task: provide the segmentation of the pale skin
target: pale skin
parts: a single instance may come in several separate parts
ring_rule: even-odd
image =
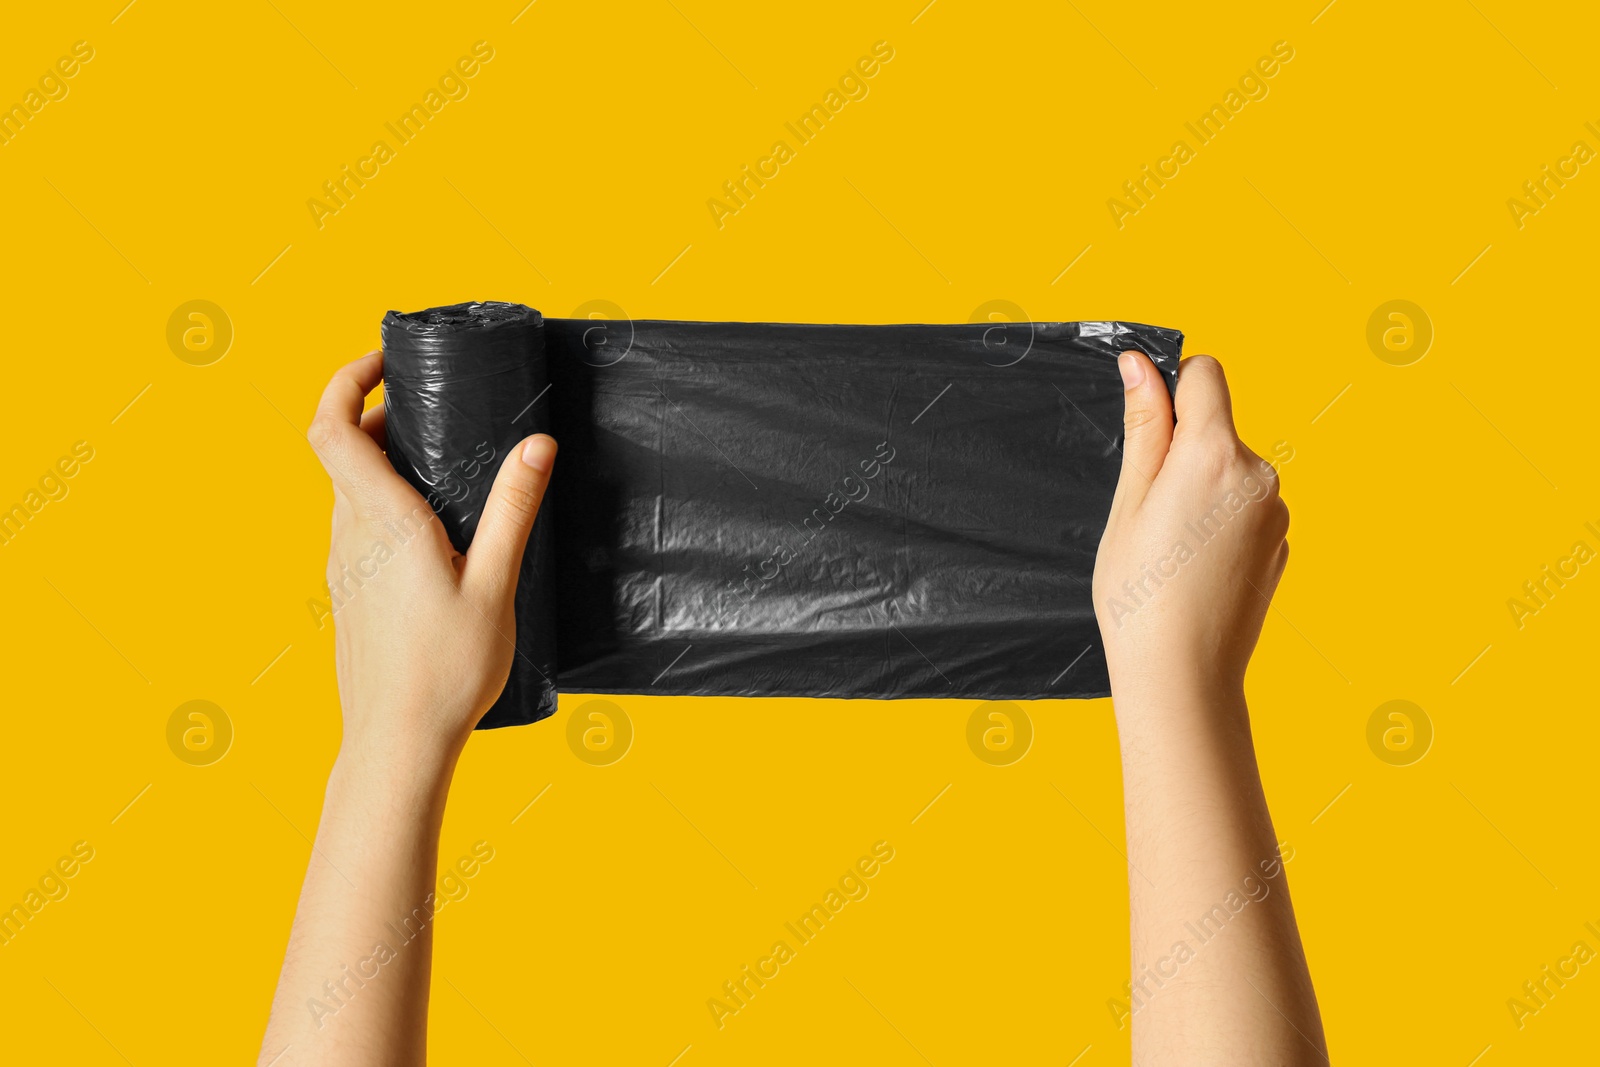
[[[1093,595],[1106,649],[1123,763],[1131,922],[1131,973],[1137,985],[1127,998],[1135,1067],[1261,1064],[1314,1066],[1328,1062],[1321,1022],[1254,753],[1244,689],[1246,668],[1287,561],[1289,517],[1275,472],[1238,439],[1221,365],[1203,355],[1182,362],[1175,405],[1154,366],[1140,353],[1124,353],[1119,362],[1127,395],[1122,473],[1096,563]],[[1194,532],[1207,519],[1204,541]]]
[[[395,473],[384,454],[384,407],[363,412],[364,399],[382,379],[382,354],[374,353],[339,370],[324,394],[308,436],[333,481],[334,498],[329,584],[384,542],[395,549],[335,615],[337,676],[344,728],[259,1059],[260,1065],[408,1065],[424,1063],[433,923],[425,921],[435,890],[438,840],[451,776],[472,729],[504,687],[515,654],[513,600],[521,557],[555,460],[556,442],[539,434],[514,446],[500,467],[469,553],[458,554],[421,496]]]
[[[1221,366],[1203,356],[1185,361],[1176,409],[1148,359],[1130,352],[1119,361],[1127,391],[1127,438],[1121,477],[1097,561],[1094,597],[1106,648],[1123,756],[1135,979],[1148,968],[1162,981],[1129,1015],[1136,1066],[1326,1063],[1321,1025],[1292,910],[1278,851],[1257,771],[1243,691],[1244,673],[1287,558],[1288,517],[1274,476],[1158,589],[1145,574],[1170,560],[1174,543],[1231,490],[1271,473],[1237,438]],[[394,472],[384,454],[384,408],[362,409],[383,374],[381,352],[342,367],[328,386],[308,435],[334,486],[330,584],[384,543],[396,547],[336,614],[336,662],[344,728],[258,1063],[356,1066],[424,1064],[432,937],[428,914],[436,879],[439,834],[453,770],[473,727],[503,688],[514,654],[513,598],[523,550],[554,466],[556,442],[540,434],[516,445],[501,465],[470,551],[458,554],[420,496]],[[1193,956],[1174,966],[1171,951],[1232,892],[1250,897]],[[1137,603],[1128,604],[1125,581],[1145,584]]]

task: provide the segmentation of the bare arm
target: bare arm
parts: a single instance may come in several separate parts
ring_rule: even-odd
[[[1243,685],[1246,667],[1287,559],[1288,516],[1274,468],[1238,441],[1221,365],[1205,356],[1183,361],[1175,418],[1166,387],[1145,356],[1129,352],[1121,361],[1127,395],[1127,435],[1121,479],[1095,570],[1095,605],[1107,651],[1123,761],[1131,911],[1131,982],[1119,1011],[1131,1027],[1135,1065],[1264,1064],[1320,1065],[1328,1062],[1318,1009],[1293,913],[1284,865],[1293,852],[1280,854],[1257,769]]]
[[[382,354],[374,353],[338,371],[325,393],[309,436],[334,485],[329,583],[345,593],[336,612],[336,659],[344,729],[259,1060],[260,1065],[391,1065],[424,1063],[438,839],[451,775],[471,730],[502,690],[514,655],[513,597],[524,547],[554,463],[555,442],[541,435],[518,444],[500,468],[470,553],[458,554],[423,499],[392,470],[384,454],[384,408],[362,413],[364,398],[381,380]]]

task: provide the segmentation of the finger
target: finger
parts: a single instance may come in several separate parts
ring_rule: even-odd
[[[362,431],[360,424],[364,399],[382,380],[382,353],[374,352],[341,368],[326,387],[307,435],[308,440],[337,488],[346,495],[359,510],[368,510],[379,504],[396,485],[402,484],[373,438]]]
[[[381,383],[383,368],[383,352],[375,350],[337,370],[322,395],[315,415],[317,419],[328,418],[351,423],[358,423],[363,408],[365,397]]]
[[[463,586],[492,603],[506,604],[514,592],[525,547],[544,495],[556,457],[557,445],[553,438],[540,434],[526,439],[515,448],[502,464],[488,497],[483,514],[467,556],[462,578]]]
[[[1222,366],[1214,357],[1198,355],[1181,361],[1179,372],[1179,382],[1175,395],[1175,406],[1178,433],[1185,434],[1210,428],[1234,431],[1231,397]]]
[[[1171,445],[1173,430],[1172,404],[1166,384],[1150,359],[1141,352],[1129,351],[1120,355],[1118,363],[1125,390],[1124,439],[1122,450],[1122,465],[1112,509],[1135,506],[1143,499],[1163,464]]]
[[[386,403],[381,402],[373,407],[364,411],[360,419],[360,428],[370,436],[382,450],[387,451],[387,414]]]

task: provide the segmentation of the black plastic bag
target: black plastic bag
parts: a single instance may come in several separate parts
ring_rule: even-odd
[[[1033,699],[1107,695],[1106,665],[1089,593],[1093,564],[1120,468],[1123,396],[1115,357],[1128,348],[1147,353],[1174,389],[1182,337],[1177,331],[1119,322],[856,326],[546,319],[519,304],[475,303],[384,317],[389,459],[436,509],[457,549],[467,549],[498,466],[519,440],[534,432],[552,433],[561,445],[553,481],[527,549],[516,599],[516,656],[507,687],[479,727],[527,723],[554,713],[557,692],[900,698]]]

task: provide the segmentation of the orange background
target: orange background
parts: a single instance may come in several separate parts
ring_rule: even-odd
[[[94,453],[0,550],[6,628],[3,904],[19,901],[80,840],[94,855],[0,952],[12,1058],[114,1064],[244,1062],[258,1047],[338,732],[330,630],[319,630],[305,602],[321,593],[330,493],[302,434],[332,368],[374,347],[383,311],[496,297],[561,315],[603,299],[638,317],[863,322],[961,322],[995,299],[1040,319],[1122,318],[1174,327],[1227,364],[1243,436],[1260,450],[1288,441],[1294,556],[1249,678],[1259,751],[1334,1055],[1347,1063],[1548,1064],[1591,1056],[1600,981],[1586,966],[1519,1029],[1506,1002],[1582,941],[1599,950],[1600,866],[1591,847],[1596,585],[1585,565],[1520,627],[1507,602],[1582,541],[1598,549],[1588,329],[1600,179],[1582,164],[1530,215],[1507,204],[1596,134],[1595,14],[1584,5],[1306,3],[1140,9],[1087,0],[1066,4],[824,3],[782,8],[694,1],[390,4],[382,18],[291,0],[209,6],[114,0],[9,12],[0,45],[0,102],[20,102],[79,40],[94,53],[0,150],[6,219],[7,381],[0,507],[20,503],[80,440]],[[487,840],[495,854],[439,918],[431,1041],[441,1062],[1118,1064],[1129,1050],[1106,1005],[1128,976],[1119,768],[1108,702],[1032,704],[1032,748],[1007,767],[983,763],[965,740],[972,704],[619,698],[635,737],[621,761],[594,767],[567,745],[574,698],[548,723],[474,738],[459,770],[442,841],[445,863]],[[720,1030],[705,1005],[880,839],[896,855],[823,934]],[[706,204],[881,40],[895,52],[853,100],[720,230]],[[307,205],[480,40],[494,57],[320,229]],[[196,767],[167,743],[174,709],[196,698],[220,707],[234,734],[222,759]],[[1282,40],[1294,53],[1208,144],[1186,131]],[[1393,699],[1414,702],[1433,734],[1427,751],[1368,747],[1368,720]],[[232,327],[225,353],[169,344],[168,320],[190,300],[212,301]],[[1119,228],[1107,203],[1182,138],[1194,155]],[[1414,348],[1368,343],[1374,311],[1407,300]]]

